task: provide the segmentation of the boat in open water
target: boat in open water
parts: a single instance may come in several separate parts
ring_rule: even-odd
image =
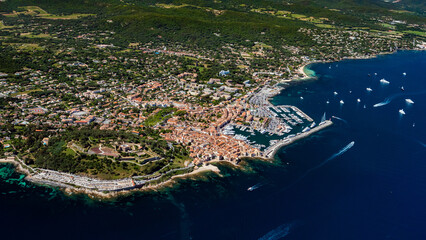
[[[410,104],[414,104],[414,101],[410,99],[405,99],[406,103]]]

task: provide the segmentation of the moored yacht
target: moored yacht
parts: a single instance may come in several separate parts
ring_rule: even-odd
[[[307,127],[302,130],[303,133],[306,132],[310,131],[312,129],[309,127]]]

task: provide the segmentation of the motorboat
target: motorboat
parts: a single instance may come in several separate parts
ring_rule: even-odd
[[[414,101],[410,99],[405,99],[406,103],[410,104],[414,104]]]
[[[384,79],[381,79],[380,82],[382,84],[388,85],[390,82]]]

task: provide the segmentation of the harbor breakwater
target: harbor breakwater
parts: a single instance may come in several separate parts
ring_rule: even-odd
[[[326,120],[319,125],[306,132],[300,133],[300,134],[295,136],[295,137],[284,139],[279,141],[275,144],[265,149],[264,154],[265,158],[272,159],[276,153],[279,149],[283,147],[291,144],[310,135],[323,129],[333,124],[333,122],[329,120]]]

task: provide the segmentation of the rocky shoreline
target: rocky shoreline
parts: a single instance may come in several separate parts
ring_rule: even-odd
[[[140,186],[134,186],[136,185],[121,188],[106,190],[101,190],[80,186],[73,184],[54,180],[47,177],[40,177],[40,174],[51,173],[61,174],[61,177],[67,177],[72,176],[76,177],[78,176],[66,173],[62,173],[50,170],[40,169],[32,169],[31,173],[28,169],[30,166],[26,166],[18,157],[8,157],[0,160],[0,163],[11,164],[15,166],[17,171],[26,175],[25,180],[38,185],[56,187],[64,191],[64,193],[69,195],[76,194],[85,194],[91,198],[96,199],[109,199],[128,194],[135,191],[156,190],[164,186],[172,184],[175,180],[190,177],[204,172],[211,171],[221,176],[219,168],[210,164],[206,164],[190,172],[173,176],[166,181],[154,184],[148,184]],[[90,180],[111,183],[117,182],[114,180],[102,180],[92,179]],[[127,179],[121,179],[117,181],[122,181]]]

